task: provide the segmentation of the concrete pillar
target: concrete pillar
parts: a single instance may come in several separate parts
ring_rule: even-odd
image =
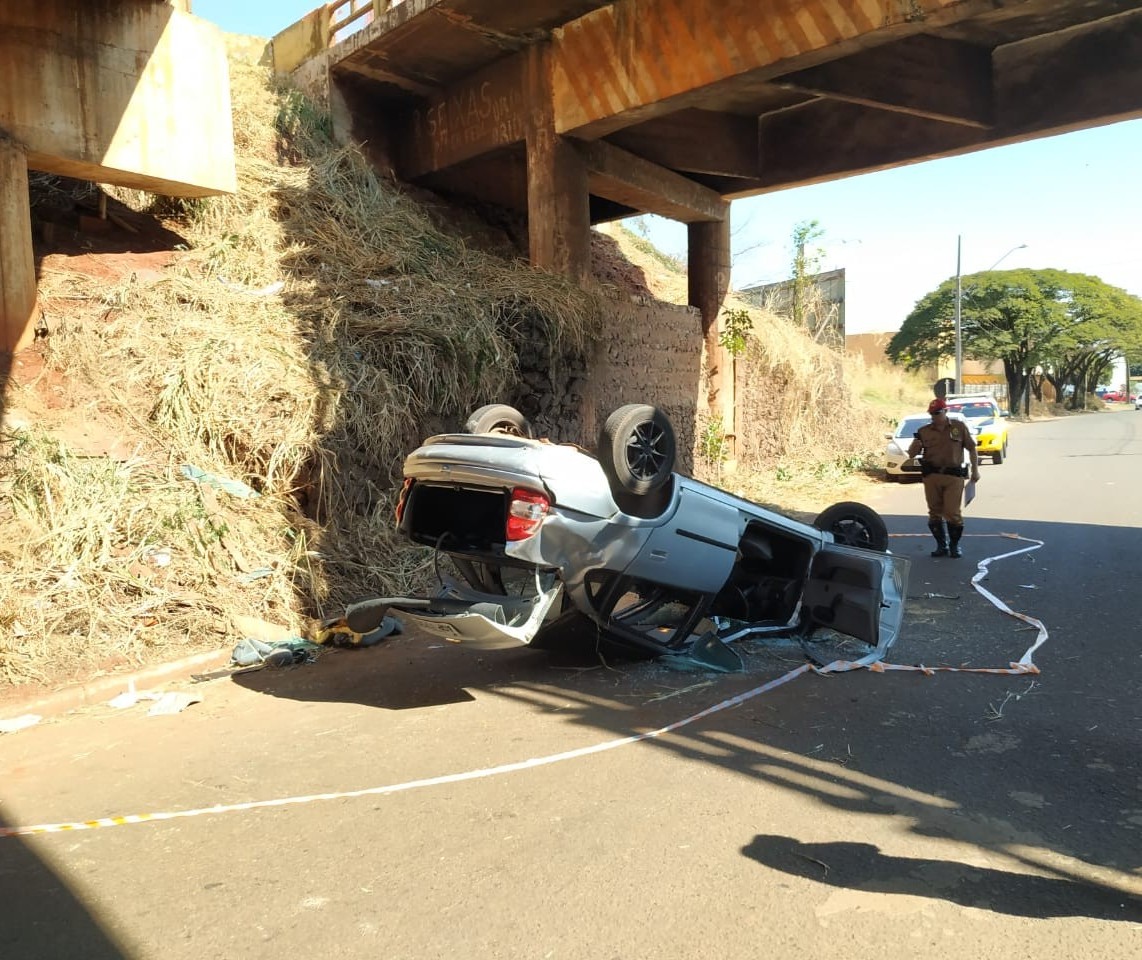
[[[718,317],[729,287],[731,267],[730,240],[730,223],[728,214],[723,221],[692,223],[688,225],[688,272],[689,304],[700,311],[708,364],[709,386],[707,409],[712,415],[721,415],[726,430],[737,435],[733,415],[733,401],[732,358],[719,342]]]
[[[572,144],[555,132],[552,88],[550,44],[540,44],[527,48],[527,81],[529,106],[526,127],[529,257],[531,264],[565,276],[581,284],[590,276],[590,214],[588,177],[585,163]]]
[[[19,144],[0,135],[0,349],[15,352],[31,344],[34,339],[37,290],[32,241],[28,173],[24,148]]]

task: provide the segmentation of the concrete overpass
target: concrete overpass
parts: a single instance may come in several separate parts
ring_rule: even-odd
[[[32,339],[37,310],[27,171],[32,170],[134,188],[169,196],[199,197],[236,190],[228,73],[223,36],[216,27],[189,14],[190,0],[0,0],[0,351],[21,349]]]
[[[338,131],[366,143],[375,161],[402,179],[527,216],[531,261],[580,279],[589,269],[589,225],[647,211],[689,224],[690,302],[700,309],[709,336],[728,285],[730,260],[729,200],[1142,116],[1142,9],[1136,0],[621,0],[375,0],[337,0],[274,37],[275,64],[329,94]]]

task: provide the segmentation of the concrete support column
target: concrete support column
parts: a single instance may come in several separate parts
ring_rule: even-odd
[[[729,211],[723,221],[692,223],[688,225],[688,270],[689,304],[700,311],[708,364],[709,388],[706,410],[713,415],[721,415],[727,432],[737,433],[734,421],[732,358],[719,342],[718,317],[729,287],[731,267]]]
[[[20,144],[0,135],[0,349],[15,352],[31,344],[34,339],[37,290],[32,241],[28,173],[25,152]]]
[[[572,144],[555,132],[552,87],[552,61],[549,43],[528,47],[526,73],[529,108],[526,122],[529,258],[532,264],[565,276],[580,284],[586,281],[590,273],[590,215],[588,176],[585,163]]]

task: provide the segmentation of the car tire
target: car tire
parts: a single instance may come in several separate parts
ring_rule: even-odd
[[[856,502],[842,502],[832,505],[821,512],[813,522],[813,526],[823,531],[831,533],[837,543],[883,552],[888,550],[888,534],[886,524],[880,515],[867,505]]]
[[[484,434],[497,433],[528,438],[532,437],[531,425],[523,415],[513,407],[503,404],[489,404],[479,408],[472,413],[465,424],[464,432],[471,434]]]
[[[676,439],[672,424],[664,412],[650,405],[630,404],[617,409],[608,418],[600,432],[598,444],[598,456],[608,480],[615,492],[644,496],[664,487],[672,477],[676,458]]]
[[[1006,446],[1004,448],[994,453],[992,457],[993,464],[1000,465],[1004,462],[1006,453]]]

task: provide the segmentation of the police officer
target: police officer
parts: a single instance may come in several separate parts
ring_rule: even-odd
[[[963,464],[965,451],[970,461],[970,477],[973,482],[979,481],[978,456],[975,442],[965,422],[948,417],[946,401],[936,397],[927,408],[933,421],[918,430],[907,452],[912,457],[922,454],[921,470],[929,516],[928,526],[937,543],[937,549],[931,553],[932,557],[962,557],[959,542],[963,533],[961,505],[967,469]]]

